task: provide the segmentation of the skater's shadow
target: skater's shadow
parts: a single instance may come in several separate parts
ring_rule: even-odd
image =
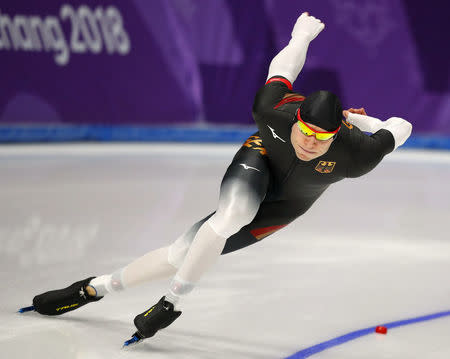
[[[262,341],[253,341],[246,338],[241,340],[237,340],[231,337],[214,335],[202,333],[194,330],[183,330],[170,328],[159,332],[156,336],[129,348],[129,350],[145,353],[153,352],[166,353],[174,357],[182,357],[187,353],[196,358],[210,358],[217,355],[226,353],[227,358],[235,357],[256,358],[260,358],[261,354],[264,350]],[[285,350],[281,345],[277,347],[270,342],[270,351],[281,352]],[[255,348],[261,348],[258,354]]]
[[[199,332],[194,329],[186,330],[169,328],[160,332],[154,337],[132,346],[125,349],[125,351],[144,353],[166,353],[174,356],[189,352],[199,358],[209,358],[212,353],[225,350],[230,356],[245,357],[251,358],[255,355],[254,348],[261,347],[261,341],[250,340],[246,338],[237,342],[235,338],[228,336],[213,335],[209,333]],[[100,333],[106,330],[120,341],[129,339],[135,330],[132,320],[126,319],[119,319],[105,318],[85,315],[81,316],[66,316],[46,317],[52,321],[62,323],[71,323],[89,327]],[[271,343],[271,350],[277,350],[273,343]],[[111,335],[104,334],[105,336],[111,338]],[[281,346],[277,349],[284,350]]]

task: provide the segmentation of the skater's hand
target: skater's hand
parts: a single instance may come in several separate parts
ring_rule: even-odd
[[[325,25],[318,19],[312,16],[309,16],[308,12],[304,12],[297,20],[292,32],[292,39],[301,36],[306,36],[309,42],[311,41],[324,29]]]
[[[349,113],[353,113],[367,116],[367,114],[364,108],[355,109],[351,108],[347,110],[345,110],[343,111],[343,115],[347,120]]]

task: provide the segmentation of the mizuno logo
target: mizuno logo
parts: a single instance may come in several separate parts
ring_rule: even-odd
[[[275,139],[278,139],[285,143],[286,141],[284,140],[275,133],[274,129],[267,125],[267,127],[271,130],[272,134]]]
[[[239,164],[245,168],[243,169],[247,169],[245,170],[251,169],[261,172],[259,169],[249,166],[243,163],[241,163]]]
[[[81,298],[82,296],[85,300],[86,298],[85,293],[83,288],[82,286],[79,292]]]

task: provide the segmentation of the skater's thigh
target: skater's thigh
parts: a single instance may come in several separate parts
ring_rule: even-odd
[[[238,193],[242,196],[247,197],[253,196],[260,202],[264,199],[270,180],[270,173],[266,150],[262,146],[262,142],[257,132],[247,139],[235,155],[232,161],[228,167],[222,180],[220,189],[219,210],[221,205],[230,206],[235,202],[230,197]]]
[[[271,177],[265,150],[262,146],[262,142],[256,134],[248,139],[239,150],[234,157],[225,174],[221,183],[219,200],[216,213],[210,218],[208,222],[217,234],[225,238],[235,234],[244,226],[251,222],[258,211],[260,205],[266,195]]]

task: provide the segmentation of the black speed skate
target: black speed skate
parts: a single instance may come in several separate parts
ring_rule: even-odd
[[[60,315],[79,308],[88,303],[100,300],[102,297],[95,297],[89,296],[85,288],[94,277],[91,277],[75,283],[66,288],[57,290],[49,291],[42,294],[38,295],[33,298],[33,306],[19,309],[21,313],[34,310],[41,314],[53,316],[56,315]]]
[[[143,339],[152,337],[160,330],[165,328],[175,321],[181,314],[181,311],[175,311],[173,304],[165,300],[165,297],[162,297],[159,302],[144,312],[136,316],[134,320],[134,323],[138,331],[133,335],[131,339],[124,343],[124,347]]]

